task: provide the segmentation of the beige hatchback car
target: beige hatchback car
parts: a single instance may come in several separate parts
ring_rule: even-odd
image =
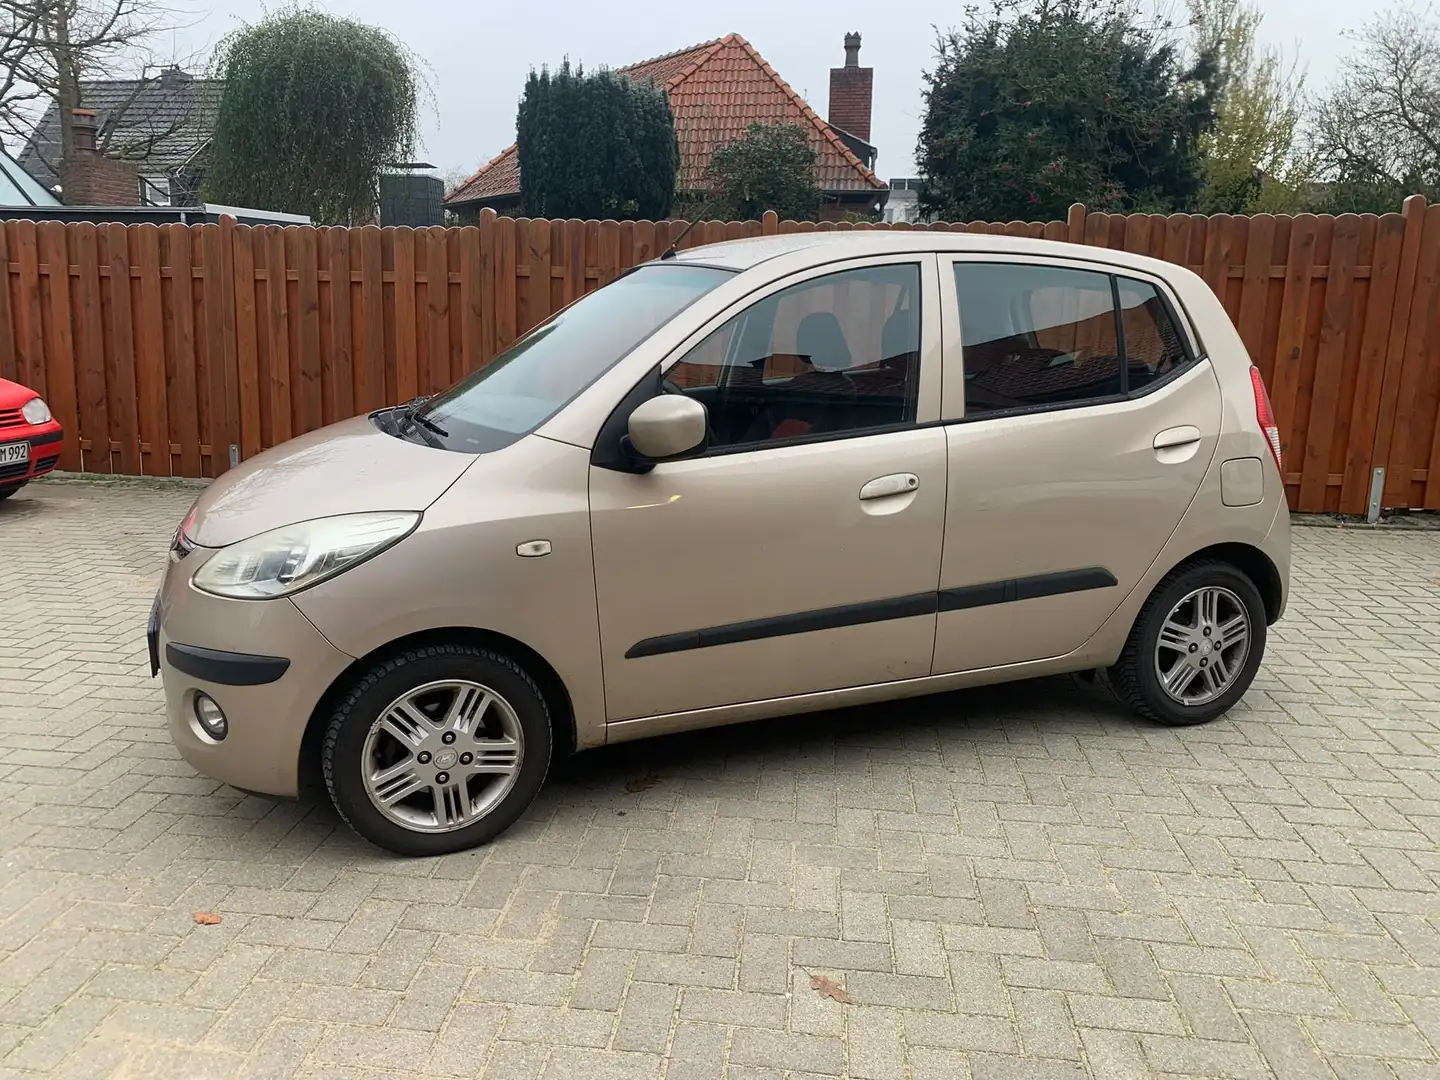
[[[659,734],[1057,673],[1102,671],[1118,697],[1155,722],[1184,726],[1220,716],[1247,691],[1286,599],[1290,541],[1275,422],[1260,375],[1210,288],[1186,269],[1122,252],[1003,237],[929,232],[856,232],[759,238],[693,249],[640,266],[553,316],[488,366],[437,396],[341,423],[260,454],[209,486],[180,526],[149,626],[152,669],[163,674],[171,736],[197,769],[242,790],[291,797],[313,776],[360,835],[397,853],[434,854],[478,845],[509,827],[537,794],[555,754]]]

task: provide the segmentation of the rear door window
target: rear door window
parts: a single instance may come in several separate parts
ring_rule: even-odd
[[[1039,406],[1062,406],[1122,394],[1122,373],[1114,300],[1109,277],[1101,273],[1025,264],[957,263],[955,270],[964,355],[966,415]]]
[[[1025,263],[958,262],[953,265],[960,316],[965,393],[965,416],[1091,404],[1139,393],[1184,367],[1192,358],[1159,291],[1150,283],[1096,271]]]

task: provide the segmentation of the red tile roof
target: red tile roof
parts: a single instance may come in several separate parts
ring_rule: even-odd
[[[750,123],[794,123],[811,132],[811,142],[818,155],[816,172],[819,186],[826,191],[881,191],[886,185],[851,152],[848,147],[742,36],[732,33],[726,37],[619,69],[632,79],[654,79],[667,93],[675,120],[681,158],[679,184],[685,190],[704,190],[704,176],[714,151],[739,139]],[[512,144],[445,199],[450,206],[514,194],[519,192],[520,176],[517,148]]]
[[[621,68],[619,72],[636,81],[652,79],[667,89],[670,83],[704,58],[717,47],[724,43],[724,38],[706,42]]]

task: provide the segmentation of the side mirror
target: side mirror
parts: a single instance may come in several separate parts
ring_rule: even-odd
[[[634,452],[653,462],[674,458],[705,447],[708,433],[708,416],[704,404],[680,394],[663,394],[644,401],[630,415],[627,426],[629,443]]]

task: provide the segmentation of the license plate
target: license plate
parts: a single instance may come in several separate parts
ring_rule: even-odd
[[[28,462],[30,455],[30,445],[27,441],[18,443],[0,444],[0,466]]]

